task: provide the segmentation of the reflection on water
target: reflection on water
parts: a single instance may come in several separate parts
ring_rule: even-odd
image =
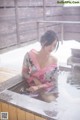
[[[64,94],[68,97],[73,99],[74,96],[74,99],[79,98],[80,98],[80,79],[75,79],[75,76],[71,73],[73,72],[64,72],[64,71],[60,73],[59,80],[59,90],[60,92],[58,93],[62,94],[63,93]],[[64,93],[64,92],[65,92],[66,93]]]
[[[10,90],[17,93],[30,96],[31,97],[38,99],[43,101],[40,95],[39,96],[39,92],[43,93],[44,91],[44,89],[40,89],[38,92],[38,90],[34,92],[31,92],[27,90],[29,86],[28,85],[26,82],[27,81],[23,81],[14,86],[8,89],[9,90]],[[53,93],[55,98],[59,97],[58,96],[58,91],[57,87],[53,87],[55,88],[53,89],[47,90],[49,91],[44,93],[47,95],[48,94],[51,94]],[[54,89],[54,93],[53,92]],[[49,92],[50,93],[48,93],[48,92]]]

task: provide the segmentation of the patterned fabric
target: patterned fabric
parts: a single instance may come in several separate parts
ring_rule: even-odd
[[[22,70],[22,74],[26,81],[28,82],[29,86],[35,85],[33,80],[34,78],[34,77],[38,79],[42,84],[46,84],[46,87],[44,88],[46,91],[50,91],[55,93],[57,89],[57,64],[52,64],[47,67],[45,67],[41,69],[36,58],[36,53],[34,53],[38,51],[32,50],[30,52],[26,53],[25,57],[24,58],[23,66]]]

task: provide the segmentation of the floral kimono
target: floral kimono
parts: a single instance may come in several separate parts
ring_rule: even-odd
[[[23,79],[24,77],[26,81],[28,82],[29,86],[31,86],[35,85],[33,80],[35,76],[38,80],[41,80],[39,81],[43,84],[46,84],[46,87],[44,88],[45,92],[50,93],[54,93],[58,92],[57,85],[57,73],[56,75],[57,71],[57,64],[52,64],[47,67],[41,68],[40,67],[38,62],[36,58],[36,53],[34,53],[38,51],[32,49],[30,52],[26,53],[26,54],[24,58],[23,66],[22,71]],[[24,76],[25,73],[26,77],[26,79]]]

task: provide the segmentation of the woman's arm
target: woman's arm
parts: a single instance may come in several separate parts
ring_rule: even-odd
[[[29,87],[31,88],[26,89],[31,92],[34,92],[38,90],[43,88],[47,88],[51,86],[52,86],[51,82],[50,84],[41,84],[33,86]]]
[[[29,68],[28,59],[28,54],[26,54],[23,61],[22,72],[22,76],[26,81],[30,76],[28,72]]]
[[[43,88],[47,88],[53,86],[53,83],[51,81],[50,83],[48,82],[37,86],[39,90],[40,89]]]
[[[40,80],[37,80],[39,79],[32,74],[30,74],[30,69],[31,65],[30,67],[29,57],[28,53],[27,53],[24,58],[22,69],[22,75],[24,79],[28,82],[29,82],[29,78],[32,78],[36,86],[37,85],[41,85],[42,83],[41,84]]]
[[[41,80],[38,80],[35,76],[33,80],[35,84],[36,85],[38,85],[36,86],[43,84],[39,81]]]

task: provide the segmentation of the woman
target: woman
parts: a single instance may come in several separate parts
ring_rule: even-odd
[[[51,30],[50,30],[46,32],[41,38],[40,42],[42,47],[41,47],[40,51],[33,50],[33,49],[25,55],[23,64],[22,73],[23,78],[25,79],[29,86],[29,88],[27,90],[34,94],[35,93],[37,93],[39,97],[43,100],[47,102],[50,102],[55,99],[55,93],[58,92],[57,89],[57,80],[55,78],[55,73],[57,69],[56,70],[57,66],[57,59],[49,54],[53,51],[53,50],[58,48],[59,44],[59,42],[57,36],[55,32]]]

